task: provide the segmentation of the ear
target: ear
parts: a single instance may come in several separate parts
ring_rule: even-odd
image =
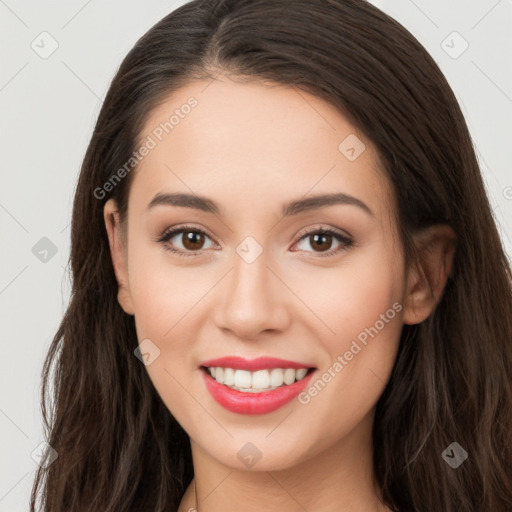
[[[128,281],[127,262],[127,247],[124,239],[119,220],[119,214],[117,210],[117,205],[113,199],[109,199],[104,206],[104,218],[109,241],[110,250],[115,274],[118,284],[118,301],[120,305],[127,314],[134,315],[134,310]]]
[[[434,310],[441,298],[448,278],[451,273],[456,245],[456,236],[452,228],[447,225],[433,225],[413,236],[418,253],[418,261],[412,264],[408,272],[406,294],[404,302],[404,310],[403,323],[412,325],[420,323],[426,319]]]

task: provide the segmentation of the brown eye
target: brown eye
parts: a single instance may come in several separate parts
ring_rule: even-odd
[[[196,250],[201,249],[203,244],[204,244],[205,238],[203,234],[199,232],[193,231],[183,231],[182,239],[182,243],[186,250]]]
[[[211,241],[210,237],[200,229],[183,226],[181,227],[172,229],[165,232],[155,241],[157,241],[163,244],[164,248],[180,256],[198,256],[202,253],[202,249],[212,248],[214,244]],[[205,242],[210,239],[210,246],[206,245],[205,248]]]
[[[323,252],[330,249],[331,247],[333,236],[329,234],[314,234],[309,236],[310,240],[310,244],[312,248],[317,249],[321,252]]]
[[[353,240],[341,233],[328,229],[317,229],[303,234],[298,243],[299,249],[315,253],[319,256],[331,256],[349,248],[354,244]],[[305,243],[311,247],[312,251],[303,246]],[[333,242],[337,242],[337,246],[332,249]]]

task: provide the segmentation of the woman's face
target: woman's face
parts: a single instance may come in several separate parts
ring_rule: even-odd
[[[295,88],[259,82],[238,83],[223,76],[211,82],[196,81],[174,93],[152,113],[140,137],[147,149],[134,175],[129,196],[126,267],[116,264],[121,287],[119,298],[125,311],[135,315],[137,333],[150,378],[168,408],[203,454],[232,468],[247,469],[256,457],[258,470],[283,469],[301,463],[328,449],[340,449],[360,433],[369,436],[375,404],[385,387],[395,361],[404,314],[402,303],[406,286],[404,263],[393,214],[394,202],[387,180],[377,169],[377,154],[371,143],[328,103]],[[249,360],[262,357],[283,359],[289,363],[263,362],[259,372],[217,370],[217,376],[242,387],[278,385],[281,379],[301,378],[304,372],[283,371],[292,363],[303,369],[316,368],[288,394],[287,385],[265,393],[236,391],[206,376],[205,361],[234,356]],[[186,194],[192,197],[178,205],[172,203],[170,194]],[[312,198],[339,194],[337,202]],[[227,360],[218,366],[237,368],[237,364]],[[164,237],[172,228],[185,230]]]

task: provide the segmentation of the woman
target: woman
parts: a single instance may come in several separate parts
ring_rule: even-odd
[[[34,511],[39,488],[47,511],[282,510],[349,511],[504,511],[512,509],[512,319],[511,272],[492,215],[468,129],[452,91],[434,61],[410,33],[372,5],[359,0],[212,0],[189,2],[162,20],[141,38],[122,63],[107,94],[81,169],[73,210],[71,260],[74,281],[71,302],[50,349],[44,368],[43,399],[55,364],[55,408],[51,418],[43,408],[49,442],[59,457],[36,477],[30,508]]]

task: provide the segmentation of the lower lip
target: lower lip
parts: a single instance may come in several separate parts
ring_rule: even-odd
[[[291,401],[307,386],[316,370],[313,371],[300,380],[292,384],[279,387],[274,390],[256,393],[242,392],[231,388],[219,383],[209,374],[207,370],[201,369],[203,379],[208,390],[214,399],[222,406],[226,409],[234,413],[255,415],[273,412]]]

